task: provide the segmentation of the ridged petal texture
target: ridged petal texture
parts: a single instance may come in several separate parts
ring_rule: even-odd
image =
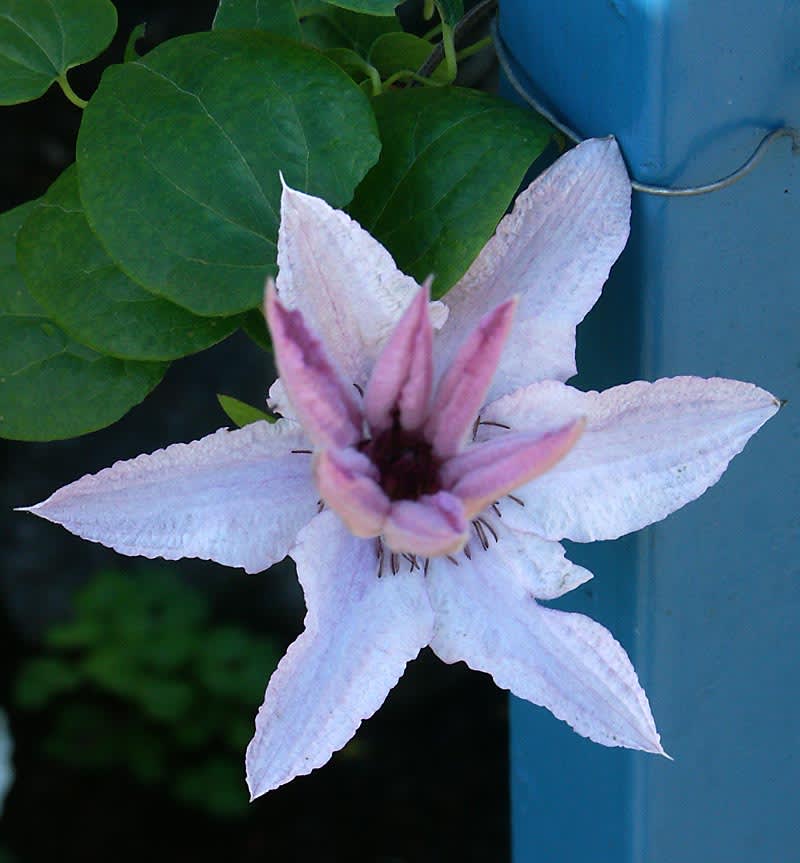
[[[127,461],[122,461],[93,475],[88,475],[56,491],[52,496],[28,511],[59,524],[83,538],[106,545],[122,554],[173,560],[192,556],[258,573],[286,555],[299,530],[316,514],[318,494],[311,480],[311,456],[290,451],[308,447],[308,441],[298,424],[283,420],[273,425],[261,421],[232,432],[224,429],[190,444],[179,444]]]
[[[376,578],[375,541],[357,539],[349,534],[332,512],[321,513],[300,535],[294,554],[308,609],[304,631],[290,647],[269,682],[263,704],[256,719],[256,733],[247,751],[247,779],[253,798],[323,765],[353,737],[360,724],[378,709],[409,663],[432,638],[433,618],[424,581],[417,572]]]
[[[583,542],[615,538],[660,520],[699,496],[719,479],[732,458],[741,451],[751,436],[779,409],[780,403],[773,395],[751,384],[719,378],[676,377],[651,383],[639,381],[600,392],[584,393],[557,382],[542,382],[519,390],[486,406],[482,418],[533,431],[544,431],[580,415],[586,416],[586,430],[573,448],[554,468],[513,493],[525,503],[524,507],[504,507],[503,516],[516,527],[553,539],[566,538]],[[478,436],[491,436],[491,427],[483,426]]]

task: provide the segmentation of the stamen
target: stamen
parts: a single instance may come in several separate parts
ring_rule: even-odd
[[[397,553],[391,553],[390,558],[390,565],[393,576],[399,572],[399,561]]]
[[[383,564],[384,560],[384,555],[383,544],[380,538],[376,539],[377,562],[378,560],[377,569],[377,577],[380,578],[382,577]]]
[[[478,425],[484,425],[496,427],[501,428],[506,430],[510,430],[511,426],[500,422],[494,421],[480,421]]]
[[[502,518],[501,512],[499,506],[499,504],[500,503],[496,502],[492,504],[492,508],[494,511],[498,518]]]
[[[354,382],[353,381],[353,386],[355,387],[359,394],[359,395],[363,397],[364,393],[364,391],[362,387],[358,384]]]
[[[293,454],[313,454],[313,450],[303,449],[294,449],[290,451]]]
[[[459,566],[460,565],[458,561],[453,556],[449,555],[447,555],[447,559],[452,563],[457,566]]]
[[[518,497],[515,496],[511,494],[508,494],[507,497],[509,498],[520,506],[525,508],[525,502]]]
[[[418,566],[415,556],[407,553],[403,553],[403,557],[410,563],[410,571],[414,571]]]
[[[489,546],[488,540],[483,527],[479,520],[474,520],[472,524],[481,543],[483,549],[487,550]]]
[[[468,545],[464,545],[463,552],[465,556],[466,556],[468,560],[472,560],[472,555]]]
[[[425,558],[425,560],[423,568],[423,574],[426,578],[427,577],[429,565],[430,563],[430,558]]]
[[[325,504],[321,499],[317,501],[317,512],[318,514],[322,512],[325,508]]]
[[[494,529],[489,522],[482,518],[478,518],[476,521],[483,525],[491,534],[495,541],[495,543],[499,541],[498,535]]]
[[[473,425],[472,434],[472,438],[473,442],[475,441],[477,434],[478,429],[481,423],[481,416],[482,415],[478,414]]]

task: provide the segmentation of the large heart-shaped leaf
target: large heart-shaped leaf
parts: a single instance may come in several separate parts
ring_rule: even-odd
[[[275,272],[281,170],[291,186],[325,198],[335,206],[347,203],[360,179],[377,158],[380,145],[369,100],[343,72],[316,51],[266,33],[222,30],[187,36],[165,43],[139,60],[107,70],[85,114],[77,143],[81,197],[90,225],[122,270],[150,291],[201,315],[229,315],[255,307],[261,301],[265,276]]]
[[[301,36],[298,17],[293,0],[220,0],[213,22],[213,29],[258,29],[299,40]]]
[[[435,296],[441,296],[461,276],[488,239],[533,160],[541,153],[549,137],[549,127],[532,113],[485,94],[457,88],[443,90],[418,88],[386,93],[373,101],[383,144],[381,157],[359,188],[349,209],[352,215],[391,251],[400,268],[420,281],[433,272]]]
[[[40,96],[72,67],[93,59],[107,47],[116,31],[117,17],[114,5],[108,0],[0,0],[0,104],[10,104],[32,100]]]
[[[34,210],[36,204],[26,204],[0,216],[0,437],[34,441],[52,440],[77,436],[106,426],[118,419],[148,394],[165,373],[168,364],[126,362],[100,355],[74,342],[52,322],[27,290],[15,261],[15,237],[22,223]]]
[[[82,344],[104,354],[122,359],[147,360],[169,360],[199,351],[214,344],[234,331],[240,323],[239,318],[207,318],[199,317],[146,291],[123,273],[112,261],[88,226],[80,201],[76,171],[71,166],[55,183],[26,219],[17,239],[17,261],[31,293],[55,323]]]

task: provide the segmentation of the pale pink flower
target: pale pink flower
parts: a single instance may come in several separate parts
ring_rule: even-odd
[[[702,494],[779,405],[773,396],[747,382],[681,377],[584,393],[562,383],[574,374],[575,328],[595,302],[629,232],[630,183],[614,140],[592,140],[570,151],[526,190],[466,274],[442,302],[428,303],[428,289],[398,271],[388,252],[346,215],[311,196],[283,189],[276,287],[268,290],[267,311],[281,377],[271,390],[272,405],[285,417],[273,425],[263,422],[140,456],[69,484],[30,511],[125,554],[167,558],[200,557],[258,573],[288,554],[294,558],[308,607],[304,630],[273,673],[247,755],[248,782],[254,798],[324,764],[379,707],[407,664],[427,644],[446,663],[462,660],[521,697],[546,707],[580,733],[600,743],[664,754],[646,697],[624,650],[603,627],[586,617],[542,606],[592,577],[566,559],[559,539],[586,541],[616,538],[658,520]]]

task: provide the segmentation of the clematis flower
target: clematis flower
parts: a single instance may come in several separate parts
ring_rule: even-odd
[[[560,539],[587,541],[615,538],[658,520],[702,494],[780,404],[773,396],[749,383],[685,377],[627,384],[602,392],[583,393],[563,383],[574,374],[575,328],[596,300],[629,232],[630,183],[614,140],[589,140],[568,153],[530,186],[445,302],[429,302],[429,288],[400,273],[387,251],[346,215],[316,198],[283,188],[276,286],[268,286],[266,305],[280,376],[269,395],[283,418],[273,425],[262,422],[137,457],[70,484],[30,511],[124,554],[166,558],[199,557],[258,573],[288,554],[294,558],[307,603],[305,628],[272,675],[247,754],[248,784],[254,797],[323,765],[379,707],[410,661],[427,645],[447,664],[462,660],[519,696],[546,708],[594,742],[664,754],[649,705],[627,655],[607,630],[587,617],[542,605],[589,580],[591,573],[567,560]]]

